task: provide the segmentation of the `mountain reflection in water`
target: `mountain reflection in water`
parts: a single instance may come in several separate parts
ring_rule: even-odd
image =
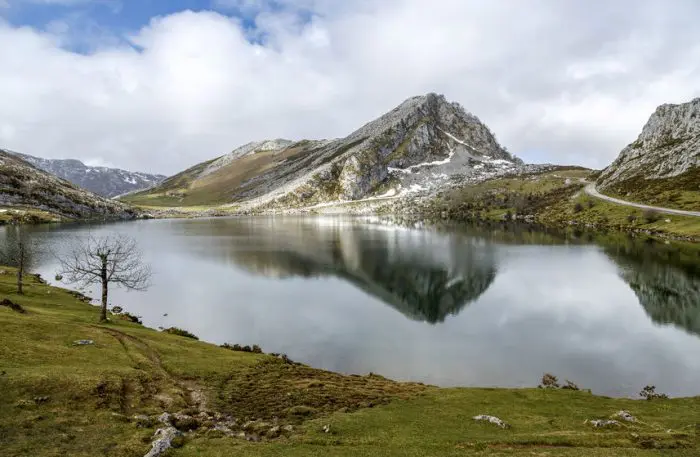
[[[264,219],[244,218],[232,223],[221,224],[195,225],[189,234],[216,243],[217,237],[227,237],[214,251],[251,273],[275,278],[332,276],[343,279],[398,310],[409,318],[430,323],[438,323],[457,313],[484,293],[494,281],[497,272],[494,246],[474,238],[460,240],[450,237],[436,238],[417,231],[387,228],[377,225],[358,225],[339,220],[290,218]],[[230,243],[229,237],[247,241],[244,243]],[[209,257],[210,249],[204,248],[201,252]]]
[[[696,335],[700,335],[700,272],[698,266],[700,259],[684,259],[679,248],[668,248],[664,245],[656,247],[638,243],[630,245],[618,245],[606,248],[606,252],[613,261],[618,264],[620,277],[628,284],[638,298],[640,304],[655,323],[662,324],[672,324]],[[664,262],[660,261],[659,256],[665,256]]]

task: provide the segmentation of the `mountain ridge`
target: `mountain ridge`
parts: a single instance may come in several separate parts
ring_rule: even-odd
[[[450,180],[522,166],[523,162],[501,146],[487,126],[457,103],[448,102],[443,95],[430,94],[411,97],[390,111],[339,139],[290,141],[279,139],[248,143],[223,156],[196,165],[168,179],[148,191],[132,193],[124,199],[137,204],[160,206],[180,206],[241,204],[251,206],[274,208],[304,207],[332,201],[356,201],[391,191],[401,195],[427,191],[431,188],[449,184]]]
[[[68,181],[33,166],[16,155],[0,150],[0,206],[12,208],[29,208],[41,210],[59,216],[63,219],[74,220],[107,219],[132,219],[136,217],[136,212],[129,206],[119,202],[101,197],[74,185]]]
[[[77,159],[46,159],[14,151],[1,150],[16,156],[38,168],[70,182],[95,194],[110,198],[138,190],[148,189],[167,178],[161,175],[129,171],[117,168],[97,166],[90,166]]]

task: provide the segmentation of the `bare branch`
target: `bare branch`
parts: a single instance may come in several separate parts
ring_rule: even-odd
[[[111,235],[104,237],[97,238],[90,236],[85,240],[75,244],[67,254],[59,257],[61,268],[61,274],[67,282],[80,284],[84,286],[95,284],[102,284],[102,297],[103,319],[106,313],[108,286],[110,283],[127,289],[142,291],[147,289],[150,285],[151,271],[150,266],[144,263],[142,254],[133,238],[122,235]]]

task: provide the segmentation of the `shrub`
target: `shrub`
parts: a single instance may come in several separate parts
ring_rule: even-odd
[[[578,213],[582,211],[583,211],[583,205],[579,202],[577,202],[574,206],[573,211],[574,209],[574,213]]]
[[[566,384],[560,388],[568,390],[573,390],[577,391],[581,389],[573,382],[569,380],[566,380]]]
[[[646,385],[639,394],[642,397],[648,400],[661,399],[668,399],[668,395],[661,393],[656,393],[656,387],[652,385]]]
[[[558,378],[552,374],[548,373],[545,373],[542,378],[541,385],[540,387],[549,388],[558,388],[560,387],[558,383]]]
[[[220,347],[234,351],[254,353],[259,354],[263,354],[261,347],[257,345],[249,346],[242,346],[239,344],[234,344],[232,345],[228,343],[224,343]]]
[[[631,214],[627,216],[627,222],[629,223],[633,223],[637,220],[637,216],[635,214]]]
[[[649,209],[644,211],[643,216],[644,218],[647,223],[652,223],[657,222],[660,218],[660,216],[658,212],[654,210]]]
[[[587,203],[587,205],[589,209],[594,207],[595,206],[595,202],[592,200],[588,200]]]
[[[200,339],[199,338],[193,334],[183,329],[175,327],[171,327],[171,328],[164,329],[163,332],[166,333],[184,337],[196,340]]]

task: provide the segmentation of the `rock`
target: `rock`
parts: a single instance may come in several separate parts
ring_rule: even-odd
[[[13,302],[6,298],[1,301],[0,302],[0,306],[4,306],[9,308],[14,311],[22,314],[26,314],[26,310],[20,305]]]
[[[50,399],[50,397],[48,396],[39,396],[33,398],[34,403],[38,405],[40,404],[47,403]]]
[[[261,440],[259,435],[255,434],[256,433],[252,433],[250,434],[246,434],[245,437],[246,440],[252,442],[258,442]]]
[[[291,425],[286,425],[282,427],[282,431],[286,432],[287,433],[291,433],[294,431],[294,427]]]
[[[270,428],[266,434],[266,436],[270,438],[274,438],[278,437],[281,433],[281,428],[278,426],[274,426]]]
[[[486,421],[493,424],[505,429],[510,427],[510,425],[503,421],[499,418],[494,416],[488,415],[477,415],[479,416],[474,416],[473,419],[477,421]]]
[[[172,443],[175,438],[182,435],[178,430],[173,427],[166,427],[168,428],[158,429],[154,435],[155,441],[152,442],[152,449],[143,457],[159,457],[167,450],[172,447]]]
[[[229,427],[222,424],[217,424],[211,429],[213,430],[221,432],[229,436],[233,436],[233,431]]]
[[[172,415],[166,412],[165,412],[159,416],[158,419],[159,422],[165,425],[172,425],[172,421],[173,419]]]
[[[637,419],[633,416],[627,411],[622,410],[616,413],[616,417],[618,417],[626,421],[631,422],[636,422]]]
[[[620,425],[619,421],[613,420],[589,420],[591,421],[587,421],[595,427],[598,428],[615,427],[619,427]]]
[[[96,343],[92,340],[77,340],[72,343],[74,344],[72,345],[77,346],[93,345]]]

